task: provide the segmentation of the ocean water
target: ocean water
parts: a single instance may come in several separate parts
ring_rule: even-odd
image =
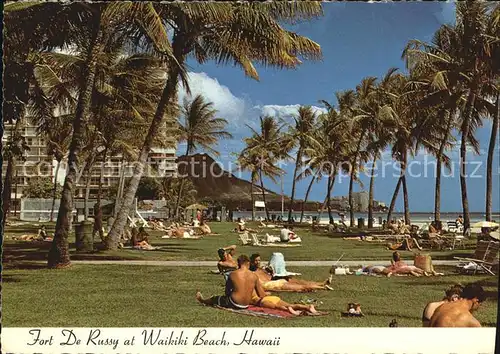
[[[410,214],[411,222],[413,224],[420,225],[428,223],[434,219],[434,214],[431,212],[415,212]],[[459,212],[441,212],[441,222],[455,221],[461,213]],[[251,220],[252,212],[250,211],[233,211],[233,217],[235,220],[240,217],[245,220]],[[473,223],[485,220],[485,213],[470,213],[471,223]],[[379,217],[384,221],[387,217],[387,212],[374,212],[373,216],[375,220],[375,225],[379,225]],[[312,221],[312,217],[318,217],[318,212],[304,212],[304,222]],[[329,224],[329,219],[328,212],[326,211],[321,214],[320,223],[323,224]],[[368,213],[354,213],[356,225],[358,218],[365,218],[365,226],[367,223]],[[396,219],[404,218],[404,213],[398,212],[393,213],[393,218]],[[257,211],[256,214],[257,219],[266,217],[266,213],[263,211]],[[300,212],[293,212],[292,216],[297,222],[300,221]],[[493,213],[492,217],[496,222],[500,222],[500,213]],[[341,219],[337,212],[333,212],[333,217],[335,222],[339,222]],[[282,212],[270,211],[270,215],[282,216]],[[349,222],[349,212],[343,212],[347,223]],[[288,216],[288,212],[286,210],[283,214],[283,220],[286,220]]]

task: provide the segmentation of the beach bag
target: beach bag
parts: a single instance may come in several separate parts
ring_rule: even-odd
[[[432,272],[433,269],[431,256],[428,254],[416,254],[414,260],[414,266],[415,266],[421,269],[426,272]]]

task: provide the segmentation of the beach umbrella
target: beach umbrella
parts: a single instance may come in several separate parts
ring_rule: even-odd
[[[201,204],[196,204],[198,203],[190,205],[187,208],[186,206],[186,210],[194,210],[198,209],[200,210],[204,210],[208,209],[208,207]]]
[[[496,239],[496,240],[500,240],[500,232],[498,231],[494,231],[496,232],[490,232],[490,237]]]
[[[481,221],[476,223],[470,226],[473,228],[492,228],[497,227],[500,225],[497,223],[486,221]]]

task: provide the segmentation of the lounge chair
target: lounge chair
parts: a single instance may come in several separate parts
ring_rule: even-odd
[[[474,254],[471,258],[453,257],[458,260],[462,262],[456,266],[463,272],[467,272],[472,271],[474,275],[478,270],[483,270],[492,275],[496,274],[491,270],[498,262],[497,260],[500,247],[500,242],[492,241],[478,241],[476,249]]]
[[[239,238],[243,246],[244,245],[252,245],[252,241],[249,237],[248,232],[244,232],[239,234]]]

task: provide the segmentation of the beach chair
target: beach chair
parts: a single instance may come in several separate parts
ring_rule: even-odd
[[[473,275],[479,270],[483,270],[491,275],[495,275],[492,269],[497,262],[498,255],[500,247],[500,242],[492,241],[478,241],[476,249],[474,254],[471,258],[453,257],[458,260],[462,262],[456,266],[463,271],[473,271]]]
[[[253,233],[251,235],[251,241],[252,245],[257,246],[262,246],[262,242],[258,239],[257,234]]]
[[[252,240],[249,237],[248,232],[244,232],[244,233],[239,234],[239,238],[243,246],[244,245],[250,245],[252,244]]]
[[[448,223],[447,221],[447,228],[448,232],[457,233],[458,231],[458,227],[457,222],[453,221],[449,221]]]

